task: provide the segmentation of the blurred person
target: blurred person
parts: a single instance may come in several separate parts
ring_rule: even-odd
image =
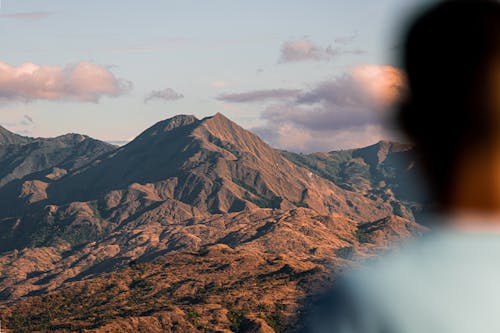
[[[423,333],[500,332],[500,2],[479,0],[443,1],[425,11],[409,27],[404,44],[403,65],[408,77],[408,89],[406,98],[397,115],[399,125],[415,145],[416,155],[426,179],[433,204],[433,213],[429,215],[427,224],[432,223],[431,231],[423,237],[411,242],[402,248],[350,273],[338,283],[337,287],[320,302],[311,321],[310,332],[357,333]]]

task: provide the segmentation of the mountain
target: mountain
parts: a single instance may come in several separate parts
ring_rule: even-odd
[[[283,152],[286,157],[295,163],[308,169],[322,177],[330,180],[344,189],[361,193],[370,198],[376,198],[381,196],[392,199],[392,204],[396,206],[403,204],[404,208],[412,210],[412,215],[418,215],[421,211],[425,197],[422,186],[415,181],[421,178],[415,166],[412,145],[385,141],[364,148],[311,154],[307,155]],[[395,214],[398,215],[397,211],[401,208],[395,208]]]
[[[115,147],[106,143],[84,136],[76,134],[69,134],[50,139],[32,138],[22,137],[8,131],[0,127],[0,187],[14,180],[21,179],[28,175],[40,172],[46,172],[46,176],[50,178],[59,177],[71,170],[83,166],[97,156],[109,151],[114,150]]]
[[[398,183],[413,173],[409,147],[385,142],[359,150],[308,155],[300,155],[276,150],[221,114],[202,119],[189,116],[177,116],[157,123],[124,147],[93,146],[89,140],[86,147],[102,147],[91,158],[87,149],[73,150],[66,161],[48,157],[52,167],[65,170],[52,177],[38,170],[0,187],[1,208],[0,213],[0,318],[15,331],[57,331],[128,332],[141,330],[151,332],[195,332],[199,331],[242,332],[281,332],[300,327],[300,311],[305,312],[309,299],[330,281],[332,272],[426,230],[415,221],[414,215],[420,204],[415,198],[405,197]],[[53,152],[66,151],[63,144]]]
[[[152,184],[154,195],[161,199],[175,199],[194,206],[205,212],[216,213],[234,212],[257,208],[278,208],[298,206],[306,206],[326,214],[332,207],[346,204],[339,199],[333,185],[291,162],[256,136],[227,119],[221,113],[212,117],[199,120],[191,116],[178,116],[159,123],[147,130],[126,146],[108,154],[92,165],[82,169],[49,186],[46,192],[58,202],[77,201],[84,201],[101,196],[112,190],[126,189],[132,183]]]
[[[20,144],[28,142],[32,139],[25,137],[24,137],[11,132],[4,128],[4,127],[0,126],[0,145],[15,144]]]

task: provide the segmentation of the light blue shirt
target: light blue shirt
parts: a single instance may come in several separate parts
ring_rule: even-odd
[[[379,260],[351,273],[329,297],[328,301],[322,303],[312,321],[313,333],[457,333],[500,333],[500,233],[470,232],[451,230],[441,230],[432,233]]]

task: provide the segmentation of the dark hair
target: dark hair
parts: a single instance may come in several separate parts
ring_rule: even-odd
[[[451,188],[454,169],[459,157],[468,150],[487,140],[492,133],[491,123],[489,117],[482,84],[494,57],[500,56],[500,2],[485,0],[455,0],[442,2],[428,10],[418,17],[408,30],[404,44],[403,65],[408,75],[408,94],[398,113],[398,121],[401,127],[415,144],[433,193],[438,204],[446,204]]]

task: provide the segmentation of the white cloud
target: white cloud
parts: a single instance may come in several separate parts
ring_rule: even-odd
[[[90,62],[82,62],[61,67],[55,66],[42,66],[31,63],[25,63],[18,67],[11,66],[0,61],[0,101],[25,101],[42,100],[57,101],[66,100],[84,102],[98,102],[102,96],[117,97],[128,92],[133,85],[129,82],[118,78],[106,68]]]

